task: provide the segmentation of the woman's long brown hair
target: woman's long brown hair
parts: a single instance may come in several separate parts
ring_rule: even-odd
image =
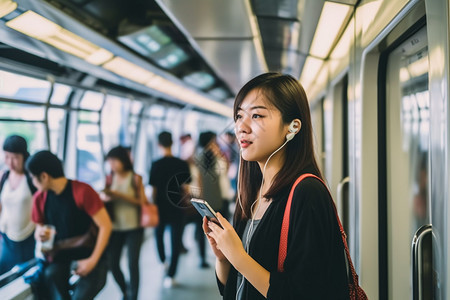
[[[268,199],[272,198],[285,188],[291,185],[307,167],[312,168],[313,173],[321,178],[322,176],[317,164],[314,153],[313,136],[311,119],[309,105],[304,89],[296,79],[289,75],[272,72],[259,75],[251,80],[243,86],[237,95],[234,105],[234,110],[235,122],[237,113],[245,97],[253,90],[257,89],[267,100],[272,105],[280,111],[282,117],[283,123],[288,124],[294,119],[300,119],[302,124],[300,130],[291,141],[288,142],[285,147],[285,162],[275,177],[272,184],[264,197]],[[262,173],[257,162],[251,161],[246,161],[241,158],[241,166],[239,176],[239,187],[240,198],[236,201],[241,201],[242,207],[238,202],[235,212],[235,220],[251,219],[251,206],[257,198],[262,178]]]

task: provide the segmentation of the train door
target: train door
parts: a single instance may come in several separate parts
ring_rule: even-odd
[[[348,233],[349,227],[349,219],[350,215],[348,211],[349,193],[348,187],[350,182],[349,173],[348,120],[348,75],[346,74],[337,80],[336,84],[332,84],[331,97],[325,97],[323,104],[323,139],[325,153],[323,162],[324,166],[324,175],[326,179],[334,198],[340,218],[346,232]]]
[[[423,27],[405,39],[402,43],[392,47],[385,55],[386,59],[385,88],[385,110],[380,112],[385,118],[385,146],[385,169],[386,182],[385,198],[386,204],[387,280],[388,299],[433,299],[432,268],[432,250],[430,201],[429,197],[430,181],[430,102],[428,82],[428,48],[426,27]],[[412,245],[416,248],[411,249]]]

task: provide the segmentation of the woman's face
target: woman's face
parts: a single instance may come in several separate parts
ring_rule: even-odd
[[[124,171],[123,170],[123,166],[122,162],[118,159],[114,158],[108,158],[108,161],[110,165],[111,169],[111,171],[115,173]]]
[[[5,164],[8,166],[9,170],[19,173],[23,173],[24,171],[24,158],[23,154],[18,153],[14,153],[5,151],[4,153],[5,157]]]
[[[238,109],[236,117],[235,128],[236,136],[241,148],[242,158],[248,161],[256,161],[264,164],[270,155],[285,142],[288,130],[288,126],[283,123],[280,111],[272,105],[261,92],[257,89],[249,92]]]

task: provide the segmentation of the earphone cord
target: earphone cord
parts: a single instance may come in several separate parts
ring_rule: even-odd
[[[247,233],[245,245],[245,249],[248,254],[249,251],[249,245],[251,233],[253,232],[254,224],[254,215],[256,215],[258,211],[260,206],[260,202],[262,201],[262,191],[264,180],[265,171],[269,161],[272,157],[274,155],[286,145],[289,141],[290,140],[286,140],[279,148],[272,153],[266,161],[266,162],[263,169],[262,175],[262,179],[259,193],[259,197],[258,201],[255,201],[251,206],[251,221],[248,232]],[[240,194],[239,190],[240,184],[240,178],[241,159],[241,155],[240,157],[240,161],[238,171],[238,178],[237,183],[238,195],[237,199],[240,205],[243,212],[245,212],[244,211],[240,198]],[[236,292],[236,300],[237,300],[238,294],[244,283],[245,279],[245,278],[241,273],[242,277],[242,280]],[[256,202],[258,202],[255,213],[253,215],[253,207]]]
[[[263,169],[262,178],[261,184],[259,192],[259,197],[258,201],[254,202],[251,207],[252,216],[251,220],[252,219],[249,230],[249,234],[247,236],[247,240],[246,242],[248,246],[248,238],[253,230],[254,217],[257,213],[259,209],[261,201],[262,201],[262,192],[264,181],[264,177],[267,165],[268,165],[269,160],[289,142],[289,140],[286,140],[279,148],[272,153],[266,161],[266,162]],[[258,203],[254,214],[253,213],[253,206],[256,202]]]

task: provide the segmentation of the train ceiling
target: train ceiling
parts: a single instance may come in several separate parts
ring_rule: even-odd
[[[256,75],[266,71],[281,71],[299,78],[309,52],[325,1],[317,0],[129,0],[0,0],[0,3],[13,2],[18,4],[17,9],[2,19],[6,23],[20,13],[31,10],[58,24],[65,29],[92,43],[109,53],[150,71],[155,76],[199,92],[202,97],[211,99],[229,106],[229,102],[244,83]],[[82,70],[107,82],[118,83],[117,78],[98,68],[93,69],[63,53],[56,52],[44,45],[31,43],[27,39],[7,30],[0,30],[0,41],[5,45],[42,56],[72,68]],[[155,89],[156,84],[148,84],[144,79],[141,83],[139,78],[131,78],[133,82],[124,86],[146,93],[136,82]],[[356,0],[331,1],[351,7],[355,4]],[[122,76],[127,76],[116,68],[113,72]],[[168,86],[167,90],[173,90],[175,86]],[[151,76],[143,72],[141,77]]]

